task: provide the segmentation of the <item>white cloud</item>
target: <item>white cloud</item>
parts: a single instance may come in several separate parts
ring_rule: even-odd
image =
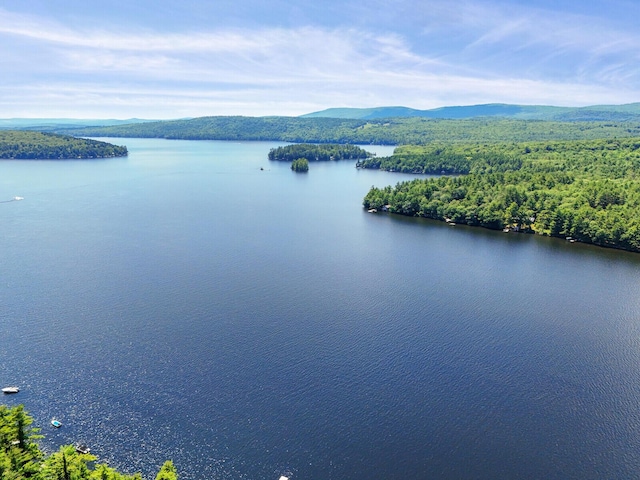
[[[530,51],[540,53],[543,58],[555,58],[559,56],[571,56],[578,62],[587,57],[593,64],[595,59],[606,60],[611,57],[625,56],[630,64],[640,59],[640,34],[635,30],[625,30],[612,25],[605,19],[581,14],[551,11],[531,7],[473,3],[464,5],[461,9],[467,13],[457,12],[457,18],[469,19],[466,26],[471,29],[472,40],[464,47],[474,56],[490,50],[503,50],[508,56],[514,56],[514,52]]]
[[[332,106],[406,105],[416,108],[431,108],[445,105],[494,102],[569,105],[630,102],[639,99],[636,87],[640,74],[637,64],[640,36],[601,28],[596,40],[586,29],[601,27],[594,18],[575,16],[548,19],[542,12],[531,9],[495,8],[475,3],[441,4],[422,18],[426,26],[422,42],[397,33],[376,33],[354,28],[321,27],[232,29],[167,35],[151,31],[100,31],[76,29],[33,16],[13,14],[0,9],[0,37],[8,47],[0,55],[10,74],[0,81],[0,108],[10,116],[32,116],[46,108],[54,116],[108,116],[168,118],[223,114],[265,115],[270,114],[295,115]],[[428,44],[448,29],[462,46],[435,55]],[[546,76],[544,68],[560,70]],[[572,71],[567,73],[565,64],[570,62]],[[441,15],[436,26],[435,14]]]
[[[76,48],[106,49],[114,51],[158,52],[232,51],[253,50],[262,48],[264,44],[258,43],[238,33],[226,32],[220,34],[212,33],[197,33],[189,34],[137,33],[114,31],[76,30],[33,16],[12,13],[0,10],[0,34],[10,35],[25,38],[47,44]]]

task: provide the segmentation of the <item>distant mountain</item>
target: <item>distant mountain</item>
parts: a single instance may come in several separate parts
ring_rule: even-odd
[[[118,125],[131,124],[150,122],[156,120],[149,120],[133,118],[124,120],[108,119],[81,119],[59,118],[12,118],[8,119],[0,119],[0,129],[9,129],[32,130],[40,131],[41,130],[50,130],[69,127],[75,128],[80,127],[98,127]]]
[[[566,107],[533,105],[488,104],[465,106],[450,106],[427,110],[420,110],[399,106],[368,108],[332,108],[317,112],[301,115],[305,118],[332,118],[365,120],[400,117],[415,117],[439,119],[465,119],[483,117],[496,117],[526,120],[583,121],[629,121],[640,120],[640,102],[622,105],[603,105],[583,107]]]

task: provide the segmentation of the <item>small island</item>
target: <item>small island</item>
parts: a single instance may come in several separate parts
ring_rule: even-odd
[[[351,160],[365,160],[376,155],[359,147],[348,144],[315,144],[301,143],[271,149],[268,154],[269,161],[293,161],[297,159],[304,158],[308,161],[328,161]]]
[[[303,173],[308,172],[309,168],[309,163],[307,159],[305,158],[298,158],[292,162],[291,169],[295,172],[301,172]]]
[[[80,138],[64,135],[31,131],[7,130],[0,130],[0,159],[51,160],[76,159],[90,159],[123,157],[128,155],[127,148],[100,141]]]

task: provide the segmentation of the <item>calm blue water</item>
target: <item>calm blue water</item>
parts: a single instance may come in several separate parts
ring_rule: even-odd
[[[361,201],[371,185],[394,184],[408,176],[356,170],[352,163],[312,164],[308,175],[291,173],[288,164],[269,163],[265,155],[276,144],[113,139],[130,147],[128,159],[59,162],[5,161],[0,164],[0,201],[23,195],[24,201],[0,203],[2,287],[0,291],[0,384],[22,386],[20,394],[2,398],[7,403],[23,402],[45,434],[42,444],[47,450],[82,439],[101,460],[130,473],[140,471],[151,480],[164,459],[173,459],[183,479],[276,479],[284,473],[294,480],[367,479],[591,479],[640,478],[640,256],[530,236],[508,234],[363,212]],[[53,416],[64,422],[58,431],[48,425]]]

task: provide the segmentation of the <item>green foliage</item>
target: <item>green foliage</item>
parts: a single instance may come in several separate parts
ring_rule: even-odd
[[[321,161],[354,160],[366,159],[375,155],[357,146],[346,144],[347,145],[335,144],[294,144],[290,145],[271,149],[268,154],[269,160],[276,161],[292,161],[299,158],[305,158],[311,161]]]
[[[309,163],[307,159],[305,158],[301,158],[297,159],[292,162],[291,169],[296,172],[308,172],[309,168]]]
[[[522,163],[520,156],[522,152],[504,145],[497,144],[451,144],[433,143],[426,146],[402,146],[396,148],[393,155],[389,157],[373,158],[358,162],[357,166],[363,168],[371,168],[404,173],[447,174],[461,174],[497,171],[516,170],[520,168]]]
[[[157,475],[155,480],[177,480],[178,476],[175,467],[171,461],[166,461],[161,468]]]
[[[32,420],[21,405],[14,407],[0,406],[0,480],[142,480],[141,474],[125,475],[104,464],[92,466],[96,459],[93,455],[78,453],[74,446],[68,445],[60,447],[58,451],[46,456],[41,451],[35,441],[42,437],[37,434],[37,429],[31,428]],[[161,469],[156,478],[160,480],[177,480],[178,476],[174,466],[171,462],[166,462]]]
[[[37,434],[38,430],[31,427],[32,421],[21,405],[16,407],[10,408],[0,404],[0,479],[9,479],[32,478],[36,476],[39,470],[39,463],[42,455],[34,441],[41,437]]]
[[[0,130],[0,159],[80,159],[118,157],[127,155],[127,149],[123,146],[117,146],[104,142],[93,140],[76,138],[69,136],[27,131]]]
[[[363,201],[364,208],[380,208],[386,204],[392,213],[438,219],[496,229],[507,229],[554,236],[567,237],[598,245],[640,251],[640,139],[636,139],[617,140],[545,142],[466,147],[484,149],[507,161],[492,165],[490,154],[484,162],[479,155],[471,161],[468,175],[413,180],[401,183],[394,187],[372,188]]]
[[[376,119],[306,118],[298,117],[202,117],[188,120],[165,121],[103,127],[55,130],[59,132],[82,136],[137,137],[203,140],[264,140],[306,143],[372,144],[383,145],[426,145],[432,142],[458,143],[463,142],[487,143],[579,139],[589,139],[640,136],[639,122],[559,122],[490,118],[458,119],[398,118]]]
[[[128,475],[122,474],[118,472],[114,469],[105,464],[98,464],[90,473],[89,480],[142,480],[141,474],[137,473],[132,475]]]
[[[67,480],[74,479],[88,479],[90,475],[89,469],[87,463],[96,459],[96,457],[89,455],[83,455],[78,453],[72,445],[61,446],[58,451],[53,453],[46,458],[42,465],[41,476],[43,480],[54,480],[63,479]]]

